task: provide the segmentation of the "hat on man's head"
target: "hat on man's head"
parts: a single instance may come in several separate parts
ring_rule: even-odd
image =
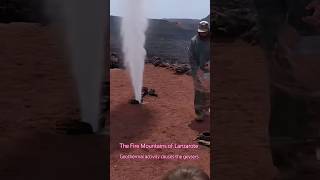
[[[198,26],[198,32],[208,32],[209,30],[209,23],[206,21],[201,21]]]

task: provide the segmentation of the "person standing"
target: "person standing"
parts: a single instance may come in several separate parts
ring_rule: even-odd
[[[209,23],[206,21],[201,21],[198,26],[197,34],[191,40],[189,51],[189,59],[191,67],[191,73],[193,78],[195,91],[194,100],[194,105],[196,116],[195,120],[199,122],[204,120],[207,115],[209,115],[210,109],[210,36]]]

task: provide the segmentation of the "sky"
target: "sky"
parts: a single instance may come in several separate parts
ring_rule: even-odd
[[[146,14],[148,18],[157,19],[169,18],[190,19],[200,19],[204,18],[208,16],[210,12],[210,0],[145,0],[145,5],[147,8]],[[113,15],[118,16],[122,16],[123,13],[121,3],[125,2],[123,0],[110,0],[110,14]]]

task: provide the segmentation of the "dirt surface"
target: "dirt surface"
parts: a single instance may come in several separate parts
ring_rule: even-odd
[[[267,132],[269,105],[267,83],[266,65],[263,53],[259,47],[249,45],[241,41],[229,42],[220,41],[213,45],[214,47],[214,71],[213,76],[214,86],[213,98],[214,104],[213,123],[214,129],[214,180],[271,180],[274,172],[271,160],[271,156],[268,147]]]
[[[11,24],[0,24],[0,59],[1,63],[0,70],[0,163],[0,179],[7,180],[44,180],[97,179],[106,180],[106,138],[103,136],[85,135],[81,136],[71,136],[60,134],[55,131],[55,126],[56,122],[67,122],[73,119],[79,119],[79,114],[76,92],[70,72],[67,59],[62,52],[63,47],[58,42],[57,30],[52,27],[41,27],[35,24],[15,23]]]
[[[210,148],[202,146],[197,149],[121,149],[119,143],[133,143],[138,144],[142,143],[151,144],[169,144],[173,143],[180,144],[196,144],[194,140],[198,133],[209,129],[210,125],[208,119],[202,123],[197,123],[193,121],[195,117],[193,107],[193,84],[191,76],[181,75],[176,75],[171,71],[164,68],[154,67],[151,65],[146,65],[144,75],[144,86],[155,89],[159,96],[157,97],[146,97],[143,105],[132,105],[127,103],[133,96],[131,86],[130,79],[126,71],[117,69],[111,70],[110,84],[111,90],[110,122],[111,126],[110,155],[111,180],[133,180],[137,179],[150,180],[160,180],[163,175],[168,171],[182,165],[192,165],[197,166],[205,170],[209,175],[210,171]],[[143,160],[139,159],[129,160],[120,159],[120,154],[133,154],[137,155],[142,154],[161,154],[198,155],[200,160]]]
[[[69,136],[58,134],[53,130],[56,122],[63,122],[79,118],[76,96],[67,61],[60,51],[62,47],[57,42],[54,29],[47,27],[40,27],[34,24],[0,24],[0,81],[0,179],[11,180],[28,180],[105,179],[106,167],[105,154],[106,150],[105,137],[87,136]],[[118,143],[166,143],[191,144],[199,131],[207,130],[209,123],[198,124],[193,122],[193,90],[191,77],[183,75],[175,75],[165,69],[146,66],[145,86],[155,89],[160,97],[147,97],[144,104],[140,106],[129,105],[128,100],[132,97],[129,79],[126,73],[120,70],[112,70],[111,79],[111,179],[115,180],[148,179],[159,179],[166,172],[179,165],[197,165],[209,173],[209,148],[203,147],[195,151],[189,150],[152,150],[148,152],[141,150],[121,150]],[[222,42],[214,44],[214,102],[214,180],[270,180],[273,172],[267,139],[268,105],[265,64],[262,53],[258,47],[253,47],[241,42]],[[201,160],[169,161],[162,161],[120,160],[119,153],[142,153],[161,153],[198,154]]]

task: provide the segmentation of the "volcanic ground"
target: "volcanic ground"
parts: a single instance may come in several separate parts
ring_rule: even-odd
[[[127,180],[142,179],[151,179],[160,180],[163,175],[168,171],[182,165],[191,165],[199,167],[210,174],[210,148],[203,146],[199,146],[199,148],[157,149],[145,149],[141,148],[131,149],[124,149],[120,148],[120,143],[128,144],[132,143],[139,144],[198,144],[194,140],[200,132],[207,131],[210,129],[210,123],[208,119],[202,123],[197,123],[194,121],[193,98],[194,94],[192,78],[186,75],[177,75],[165,68],[155,67],[152,65],[146,65],[144,73],[144,86],[155,89],[159,97],[147,96],[142,105],[132,105],[127,102],[133,97],[131,84],[129,75],[126,71],[118,69],[112,69],[110,76],[110,95],[111,99],[110,110],[110,127],[111,131],[110,136],[110,151],[111,179]],[[197,159],[187,159],[183,160],[175,159],[166,160],[126,159],[121,159],[119,155],[168,155],[197,156]]]

